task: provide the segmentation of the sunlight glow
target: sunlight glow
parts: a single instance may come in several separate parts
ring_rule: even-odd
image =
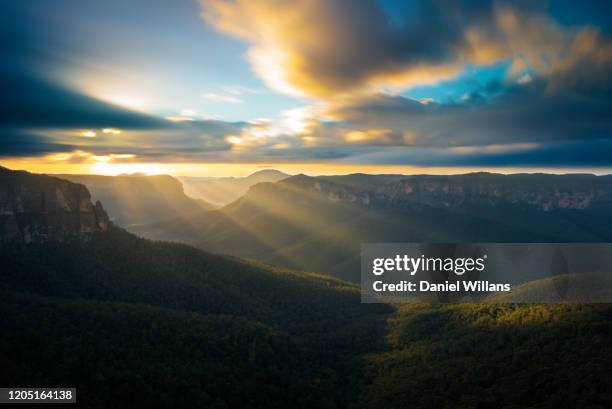
[[[0,165],[11,169],[42,173],[102,174],[107,175],[115,175],[125,173],[166,174],[177,176],[241,177],[249,175],[261,169],[275,169],[293,175],[302,173],[313,176],[320,175],[338,175],[356,173],[385,174],[461,174],[473,172],[490,172],[506,174],[523,173],[549,173],[556,174],[573,173],[612,174],[612,168],[606,167],[554,168],[532,167],[421,167],[402,165],[375,165],[307,162],[303,163],[273,163],[269,162],[255,163],[119,163],[99,161],[93,164],[86,159],[91,156],[85,152],[76,151],[72,153],[60,153],[37,158],[2,159]],[[114,154],[113,159],[131,159],[128,157],[119,157],[126,154]]]
[[[113,104],[139,111],[144,111],[149,105],[145,98],[134,95],[105,95],[100,98]]]
[[[97,162],[91,166],[91,173],[95,174],[108,175],[130,174],[135,173],[140,173],[150,175],[168,173],[168,170],[166,166],[161,164],[133,163],[121,164],[109,163],[107,158],[106,160]]]
[[[242,139],[236,136],[230,136],[226,138],[226,141],[233,145],[238,145],[242,143]]]

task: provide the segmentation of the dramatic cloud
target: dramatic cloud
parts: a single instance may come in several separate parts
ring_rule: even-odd
[[[300,139],[289,144],[293,155],[319,155],[327,150],[330,157],[386,163],[398,160],[405,164],[501,164],[546,162],[552,164],[612,163],[602,152],[608,152],[612,135],[612,41],[595,27],[563,27],[549,16],[539,2],[449,1],[442,0],[422,1],[391,14],[376,0],[355,1],[300,0],[289,3],[274,0],[253,2],[244,0],[201,0],[205,20],[221,31],[250,42],[248,57],[255,72],[271,87],[278,91],[315,98],[315,104],[301,110],[300,125],[290,134]],[[459,100],[443,102],[431,98],[413,99],[401,95],[400,91],[416,86],[452,80],[467,68],[503,63],[508,65],[505,76],[474,87]]]
[[[58,84],[49,82],[24,72],[17,72],[4,68],[0,73],[0,85],[3,91],[0,95],[0,156],[36,156],[60,152],[68,154],[77,150],[102,155],[114,154],[123,155],[110,158],[120,160],[134,158],[125,156],[130,154],[140,159],[193,158],[211,152],[228,151],[232,146],[225,141],[226,135],[240,133],[248,124],[209,120],[193,120],[176,122],[111,105]],[[84,159],[87,155],[74,155],[70,158]],[[58,157],[60,161],[66,158]]]
[[[53,69],[55,60],[42,42],[28,29],[23,11],[15,2],[3,5],[3,12],[0,17],[0,33],[3,43],[0,53],[0,145],[0,156],[35,156],[78,149],[82,136],[89,136],[86,131],[77,132],[77,128],[87,128],[160,129],[168,128],[171,123],[160,118],[114,106],[71,89],[53,79],[49,74]]]
[[[209,120],[198,120],[175,122],[109,104],[74,91],[66,87],[43,80],[34,75],[5,69],[0,71],[0,85],[3,91],[0,95],[0,156],[34,156],[57,152],[65,152],[80,148],[93,153],[129,152],[137,154],[141,157],[189,155],[205,152],[229,150],[230,146],[225,140],[226,135],[240,132],[246,124]]]
[[[211,153],[230,151],[231,145],[224,140],[228,134],[241,133],[246,123],[196,119],[177,122],[146,113],[134,111],[96,99],[70,87],[51,75],[65,62],[51,57],[53,48],[45,39],[34,35],[27,30],[23,22],[22,10],[14,3],[9,3],[0,19],[0,33],[5,41],[0,52],[0,157],[30,157],[43,156],[52,161],[101,161],[172,160],[197,160],[198,155],[205,156]]]
[[[75,146],[68,144],[54,142],[42,136],[18,128],[6,127],[0,127],[0,157],[31,156],[37,156],[43,153],[62,152],[73,150]]]
[[[348,92],[380,90],[384,87],[404,89],[416,85],[436,83],[457,76],[467,64],[486,65],[505,60],[514,60],[511,74],[518,74],[527,69],[544,76],[565,73],[569,75],[579,72],[578,66],[588,67],[592,63],[601,70],[595,75],[573,80],[577,81],[601,79],[609,66],[612,54],[609,43],[603,43],[596,31],[590,28],[577,31],[562,28],[535,6],[538,2],[509,3],[488,1],[419,1],[402,15],[389,16],[377,0],[298,0],[290,2],[275,0],[252,1],[246,0],[201,0],[204,19],[221,31],[251,42],[248,58],[255,71],[271,87],[285,93],[327,98]]]
[[[582,142],[564,142],[551,145],[533,145],[525,144],[494,146],[488,146],[477,149],[454,149],[398,147],[392,150],[371,149],[367,150],[353,150],[340,161],[353,164],[370,164],[409,165],[421,167],[437,166],[442,167],[519,167],[538,168],[545,167],[552,168],[559,167],[563,168],[580,167],[611,167],[612,147],[612,141],[599,139]]]
[[[549,85],[546,81],[532,80],[529,84],[505,86],[494,82],[483,89],[475,91],[460,103],[424,103],[400,96],[378,95],[354,101],[346,101],[330,106],[327,115],[334,118],[334,122],[321,122],[311,128],[311,136],[325,138],[330,127],[337,133],[352,130],[368,131],[386,129],[386,141],[401,145],[437,147],[470,146],[497,144],[512,144],[529,142],[540,143],[553,143],[557,141],[607,138],[612,136],[612,106],[610,102],[611,92],[605,92],[601,87],[598,93],[579,94],[568,91],[551,92],[545,90]]]
[[[64,86],[44,80],[35,75],[29,75],[27,71],[20,72],[0,69],[0,85],[2,89],[0,96],[0,122],[5,126],[39,127],[104,127],[113,126],[121,128],[138,129],[154,129],[166,127],[170,125],[162,119],[109,104],[74,91]]]

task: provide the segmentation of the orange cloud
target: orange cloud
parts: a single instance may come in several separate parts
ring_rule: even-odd
[[[395,89],[401,90],[417,85],[432,84],[457,77],[467,64],[486,65],[506,60],[515,60],[508,75],[519,76],[528,68],[541,75],[549,75],[568,66],[573,67],[585,54],[597,61],[610,58],[609,45],[601,49],[602,39],[587,29],[579,31],[562,28],[549,17],[528,6],[500,7],[494,2],[474,6],[461,2],[428,1],[416,23],[401,25],[390,24],[389,18],[376,0],[348,2],[323,0],[297,0],[290,2],[275,0],[201,0],[204,19],[220,31],[247,40],[251,45],[247,55],[254,70],[271,88],[284,93],[326,99],[340,95]]]

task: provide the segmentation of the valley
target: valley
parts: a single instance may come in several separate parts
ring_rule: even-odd
[[[179,177],[185,188],[186,193],[191,196],[213,204],[218,207],[226,205],[238,199],[242,196],[253,186],[259,183],[271,182],[272,183],[282,180],[290,176],[282,172],[272,169],[264,169],[253,173],[245,177]]]
[[[145,237],[184,242],[206,250],[262,260],[269,263],[307,271],[318,271],[354,282],[359,279],[359,251],[362,242],[601,242],[612,240],[612,225],[603,222],[612,204],[612,180],[611,176],[575,175],[503,175],[476,173],[451,176],[356,175],[329,177],[294,176],[275,183],[263,183],[254,186],[241,198],[223,208],[187,219],[179,219],[139,226],[132,231]]]
[[[63,192],[82,192],[81,186],[50,177],[4,170],[2,196],[3,222],[0,264],[0,324],[4,330],[0,342],[0,384],[76,385],[80,403],[90,408],[103,408],[111,398],[116,407],[192,407],[196,405],[218,408],[379,408],[534,407],[543,408],[608,407],[612,401],[609,391],[612,350],[611,310],[608,305],[568,304],[393,304],[361,304],[359,287],[348,281],[315,272],[306,272],[208,252],[184,244],[142,239],[111,222],[84,235],[78,230],[58,230],[54,221],[94,209],[104,215],[103,204],[92,204],[83,192],[80,207],[59,206],[70,193],[57,194],[54,186],[62,186]],[[286,186],[276,197],[278,220],[296,214],[305,217],[295,230],[280,231],[270,224],[271,237],[293,239],[333,219],[341,223],[384,221],[383,215],[371,215],[363,208],[328,202],[315,194],[299,191],[299,197],[310,197],[290,205],[280,201],[297,193]],[[36,240],[26,240],[24,235],[9,235],[9,223],[22,232],[37,226]],[[232,204],[228,209],[253,211],[252,197]],[[246,221],[253,226],[273,219],[256,220],[272,209],[265,207]],[[320,211],[324,221],[306,222],[309,208]],[[230,217],[219,210],[217,223],[227,228]],[[253,189],[264,199],[271,184]],[[328,259],[342,263],[335,248],[327,254]],[[344,237],[338,231],[326,238]],[[17,203],[34,203],[23,208]],[[49,197],[43,202],[31,199]]]

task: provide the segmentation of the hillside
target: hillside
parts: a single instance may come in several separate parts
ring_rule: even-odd
[[[87,242],[78,241],[3,249],[0,292],[0,324],[4,329],[0,350],[4,370],[0,372],[0,382],[78,386],[80,403],[92,408],[106,407],[111,400],[115,407],[192,407],[199,404],[209,407],[277,408],[393,408],[517,407],[568,408],[581,407],[608,407],[612,401],[609,393],[612,335],[609,323],[612,312],[607,305],[557,305],[471,304],[442,306],[400,305],[396,312],[384,305],[361,305],[356,287],[324,276],[294,272],[207,254],[183,245],[151,242],[113,228]]]
[[[462,304],[445,306],[403,305],[389,322],[386,351],[368,355],[366,359],[366,383],[360,401],[363,408],[389,407],[400,408],[477,408],[481,407],[512,408],[603,408],[612,405],[610,390],[612,379],[608,369],[612,364],[611,329],[612,309],[607,305]]]
[[[290,176],[280,171],[270,169],[258,171],[246,177],[179,177],[185,188],[185,190],[190,196],[202,199],[217,206],[224,206],[236,200],[245,194],[250,187],[260,183],[269,182],[274,183]]]
[[[478,173],[466,175],[444,176],[358,175],[326,177],[295,176],[273,184],[264,183],[253,186],[244,197],[219,210],[183,221],[177,220],[145,226],[137,232],[151,238],[183,241],[207,250],[263,260],[271,263],[309,271],[319,271],[352,281],[358,281],[360,243],[365,242],[442,242],[446,241],[483,242],[595,242],[612,240],[612,226],[607,215],[612,209],[612,177],[587,175],[504,175]]]
[[[289,406],[308,407],[320,403],[325,407],[335,407],[338,400],[345,399],[343,383],[337,376],[353,376],[348,371],[356,370],[354,356],[375,347],[384,332],[384,318],[390,309],[383,305],[361,305],[357,288],[329,277],[294,272],[204,253],[184,245],[150,242],[113,227],[108,232],[98,235],[88,242],[78,241],[22,247],[5,245],[0,263],[3,318],[0,324],[12,330],[0,345],[0,357],[12,367],[10,382],[27,383],[35,380],[48,384],[75,384],[87,391],[93,407],[104,401],[104,389],[117,383],[114,373],[125,382],[123,394],[148,391],[158,385],[151,398],[181,402],[180,392],[189,385],[204,403],[211,396],[228,404],[236,399],[259,397],[247,407]],[[47,359],[38,359],[50,350],[62,365],[49,367]],[[184,376],[195,376],[202,389],[193,389],[193,382]],[[154,373],[165,371],[170,379],[155,379]],[[100,373],[89,373],[87,367],[97,363]],[[124,363],[116,363],[112,356],[126,356]],[[252,382],[248,388],[243,382],[247,373]],[[217,377],[222,387],[208,381]],[[155,380],[152,386],[145,380],[150,377]],[[30,347],[39,351],[29,355]],[[245,389],[235,396],[235,389]]]
[[[316,400],[321,394],[308,377],[308,373],[295,364],[300,358],[292,338],[283,332],[252,321],[230,316],[202,314],[137,304],[43,297],[25,293],[1,291],[0,312],[4,328],[0,354],[3,364],[0,381],[7,386],[15,383],[54,386],[72,385],[78,387],[77,398],[82,406],[93,408],[114,407],[172,408],[177,407],[265,407],[270,404],[280,407],[290,407],[298,398],[306,406],[319,404]],[[286,391],[288,382],[294,384],[292,396]]]
[[[103,202],[112,221],[117,224],[126,227],[139,224],[143,224],[180,217],[187,217],[215,207],[205,201],[191,198],[184,193],[182,184],[179,180],[167,175],[161,175],[149,176],[136,174],[132,175],[106,176],[98,175],[71,175],[63,174],[54,176],[87,186],[94,199]]]
[[[492,302],[519,303],[555,303],[568,302],[583,303],[587,302],[596,303],[605,303],[612,298],[612,276],[610,273],[602,272],[597,273],[589,272],[588,273],[566,274],[534,280],[522,284],[513,289],[512,293],[504,294],[497,294],[489,296],[488,300]],[[560,295],[560,291],[563,295],[563,300]]]

